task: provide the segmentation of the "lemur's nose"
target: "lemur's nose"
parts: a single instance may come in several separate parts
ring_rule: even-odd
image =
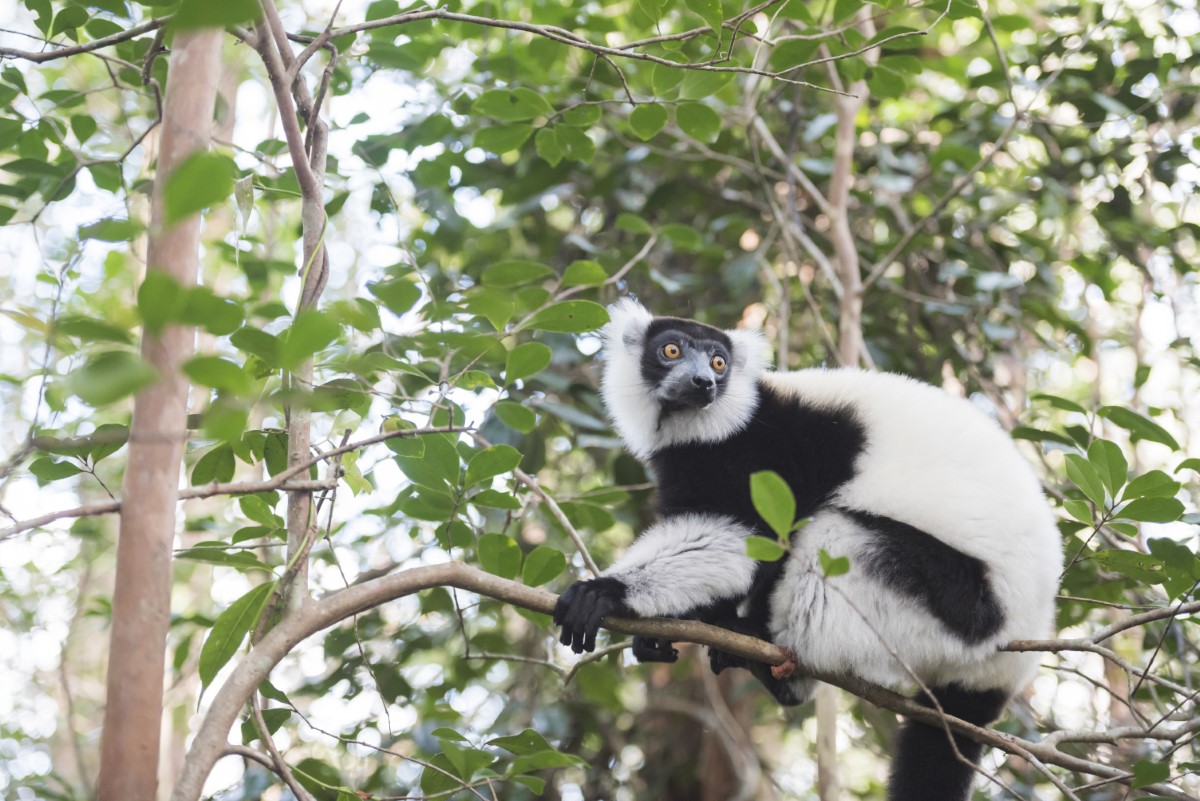
[[[713,379],[703,375],[695,375],[692,380],[696,387],[707,390],[711,389],[714,385]]]

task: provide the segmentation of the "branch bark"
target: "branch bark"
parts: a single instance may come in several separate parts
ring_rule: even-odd
[[[164,652],[169,621],[172,548],[178,487],[186,429],[188,383],[179,368],[194,350],[194,328],[187,326],[168,326],[161,333],[143,332],[142,358],[160,374],[158,380],[135,397],[127,467],[121,495],[126,499],[120,523],[98,797],[102,801],[152,801],[156,796],[164,673]],[[152,201],[148,271],[161,271],[185,287],[195,285],[199,258],[200,219],[196,214],[167,228],[164,211],[164,181],[190,154],[208,147],[215,103],[223,30],[206,30],[178,34],[167,80],[162,138]]]
[[[435,587],[453,587],[544,614],[552,613],[557,597],[553,593],[494,576],[464,564],[455,562],[417,567],[349,587],[311,604],[302,613],[284,619],[255,645],[217,691],[198,730],[180,778],[171,797],[173,801],[198,801],[203,784],[216,761],[228,751],[227,737],[241,710],[275,665],[301,641],[345,619],[392,600]],[[1060,751],[1053,742],[1034,742],[974,725],[921,705],[898,693],[851,676],[830,674],[804,669],[807,674],[852,693],[876,705],[939,727],[947,726],[969,738],[1024,758],[1035,757],[1039,762],[1129,785],[1133,777],[1127,771]],[[667,619],[633,619],[609,618],[602,623],[610,631],[706,645],[772,665],[782,664],[788,657],[774,644],[694,621]],[[1195,801],[1194,797],[1167,784],[1141,788],[1169,798]],[[1186,736],[1194,727],[1186,725],[1155,736],[1170,740]],[[1071,742],[1089,741],[1082,732],[1072,732]],[[1145,733],[1117,732],[1120,737],[1144,737]]]

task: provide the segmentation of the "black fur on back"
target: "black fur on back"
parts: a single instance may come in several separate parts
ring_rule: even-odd
[[[793,398],[782,398],[760,381],[758,407],[744,430],[719,443],[694,443],[667,447],[650,457],[658,485],[657,512],[661,518],[684,512],[697,512],[728,516],[766,536],[775,536],[753,507],[748,477],[753,472],[772,469],[787,482],[796,499],[798,518],[810,516],[844,483],[853,477],[855,461],[865,446],[865,430],[849,407],[815,406]],[[769,596],[784,566],[784,560],[759,563],[753,587],[750,591],[748,617],[759,622],[769,620]],[[709,608],[701,619],[718,624],[733,611],[730,607]]]
[[[841,509],[861,526],[874,534],[871,550],[862,555],[862,565],[868,574],[901,593],[917,600],[948,628],[968,644],[978,643],[994,635],[1004,623],[1003,609],[993,592],[988,578],[986,565],[980,560],[963,553],[918,528],[896,520],[858,510]]]
[[[966,801],[969,797],[974,774],[973,768],[959,759],[950,743],[950,737],[945,728],[909,720],[902,725],[897,738],[887,801]],[[1007,695],[1003,690],[969,691],[956,683],[943,687],[930,689],[945,713],[983,727],[998,718],[1007,701]],[[960,756],[971,763],[977,764],[982,752],[982,744],[956,734],[953,738]],[[930,698],[921,692],[915,700],[928,708],[935,708]]]

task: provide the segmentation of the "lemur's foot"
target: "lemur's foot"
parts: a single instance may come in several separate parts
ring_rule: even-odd
[[[633,636],[631,651],[635,658],[641,663],[653,662],[666,663],[672,663],[678,660],[678,651],[669,640],[638,636]]]
[[[775,665],[771,666],[771,676],[777,680],[782,680],[791,678],[797,673],[799,668],[795,652],[791,648],[782,647],[781,649],[786,657],[786,661],[779,665]]]
[[[710,668],[714,675],[719,675],[723,670],[733,668],[750,669],[750,662],[744,657],[727,652],[710,646],[708,650]]]

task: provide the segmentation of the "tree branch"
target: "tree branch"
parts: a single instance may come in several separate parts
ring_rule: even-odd
[[[279,661],[303,640],[358,613],[404,596],[435,587],[453,587],[544,614],[552,613],[557,597],[551,592],[500,578],[459,562],[416,567],[343,589],[309,605],[302,614],[283,619],[241,660],[217,692],[197,732],[171,801],[197,801],[205,780],[216,761],[227,749],[226,737],[248,699]],[[839,687],[873,704],[940,728],[945,726],[974,740],[1026,759],[1031,755],[1043,763],[1129,785],[1133,775],[1115,767],[1059,751],[1053,742],[1033,742],[972,724],[918,704],[915,700],[854,677],[804,670],[808,675]],[[772,665],[784,664],[788,657],[774,644],[694,621],[667,619],[640,619],[606,618],[602,625],[611,631],[705,645]],[[1141,789],[1169,798],[1193,801],[1195,797],[1169,785],[1159,784]],[[1119,738],[1145,738],[1144,731],[1108,733]],[[1200,725],[1194,721],[1170,733],[1179,737]],[[1083,742],[1081,733],[1072,733],[1072,742]]]
[[[442,427],[409,429],[386,432],[327,451],[282,471],[270,479],[259,481],[215,483],[182,489],[177,493],[179,501],[223,495],[238,495],[279,490],[309,492],[333,488],[332,479],[291,481],[291,479],[319,463],[346,453],[393,438],[470,431],[471,427]],[[0,531],[0,542],[16,534],[42,526],[57,520],[116,513],[121,510],[121,500],[89,504],[50,513],[16,523]]]

